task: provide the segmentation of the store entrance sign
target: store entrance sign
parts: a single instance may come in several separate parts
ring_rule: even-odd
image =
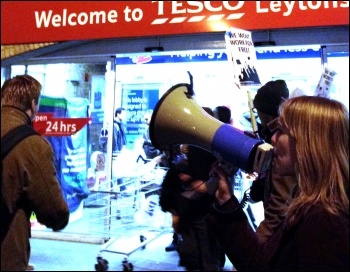
[[[204,33],[225,31],[232,25],[238,28],[250,30],[268,30],[272,29],[327,26],[348,25],[349,1],[1,1],[1,45],[15,44],[68,41],[75,40],[136,37]]]
[[[74,134],[81,130],[84,126],[88,124],[91,118],[55,118],[53,113],[40,113],[37,114],[33,123],[35,130],[40,134],[44,136],[69,136]]]

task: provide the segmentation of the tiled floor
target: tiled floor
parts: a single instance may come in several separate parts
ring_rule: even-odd
[[[36,271],[96,271],[95,266],[97,263],[97,257],[101,249],[101,245],[88,243],[61,241],[57,240],[35,239],[31,239],[31,256],[30,263],[34,263]],[[102,252],[101,256],[108,261],[108,271],[123,271],[123,261],[127,260],[128,267],[132,265],[134,271],[184,271],[184,268],[178,266],[178,257],[177,252],[165,252],[164,247],[170,243],[172,236],[168,234],[164,234],[146,245],[146,247],[135,252],[127,256],[113,252]]]
[[[83,210],[83,217],[71,223],[63,230],[59,232],[53,232],[49,229],[41,230],[32,230],[31,249],[31,257],[30,262],[34,264],[36,271],[96,271],[97,258],[100,254],[103,259],[108,261],[108,271],[130,271],[131,267],[135,271],[186,271],[183,267],[178,266],[179,258],[177,252],[166,252],[164,248],[172,242],[171,216],[160,211],[159,207],[154,208],[151,216],[147,207],[147,202],[141,203],[137,209],[132,209],[134,199],[132,196],[118,199],[118,205],[115,199],[111,200],[111,204],[105,205],[105,200],[101,196],[99,205],[92,204],[88,201]],[[123,206],[120,220],[116,218],[117,210]],[[225,270],[232,270],[232,264],[227,260]],[[141,245],[141,235],[148,239]],[[109,239],[110,244],[103,244]],[[131,205],[126,201],[132,201]]]
[[[96,271],[95,266],[97,263],[97,257],[101,249],[101,245],[97,244],[64,241],[44,239],[31,238],[31,254],[30,263],[34,264],[36,271]],[[123,261],[128,260],[125,267],[128,269],[132,268],[135,271],[187,271],[178,265],[179,259],[178,255],[176,251],[166,252],[165,247],[171,242],[172,236],[171,232],[158,237],[144,247],[127,256],[113,252],[101,252],[102,258],[108,261],[108,271],[132,271],[124,268]],[[227,259],[224,269],[226,271],[232,271],[232,265]]]

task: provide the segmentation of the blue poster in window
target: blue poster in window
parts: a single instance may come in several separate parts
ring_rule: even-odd
[[[77,210],[83,199],[87,198],[90,192],[87,186],[87,132],[88,128],[85,127],[73,135],[69,136],[44,136],[51,144],[54,151],[54,161],[58,179],[60,183],[63,192],[69,207],[71,213]],[[40,102],[39,112],[43,113],[45,112],[54,113],[54,117],[63,117],[72,118],[87,117],[88,113],[88,101],[84,98],[69,98],[71,99],[42,96]]]
[[[143,97],[143,90],[129,90],[124,93],[123,94],[123,98],[122,102],[123,106],[127,111],[127,124],[140,124],[142,119],[142,113],[147,106],[147,99]]]
[[[142,135],[145,129],[145,124],[143,119],[145,112],[149,109],[154,109],[155,106],[159,99],[159,89],[146,89],[151,86],[148,86],[143,84],[137,85],[130,84],[123,88],[122,95],[122,107],[127,110],[126,131],[128,143],[133,144],[134,139]]]
[[[87,186],[87,166],[88,162],[87,153],[87,135],[88,127],[86,126],[76,133],[67,137],[63,137],[61,151],[61,174],[62,186],[65,191],[68,204],[71,212],[73,212],[79,208],[81,201],[88,197],[90,192]],[[88,101],[84,98],[69,98],[67,101],[67,112],[66,116],[69,118],[87,117],[88,113]]]

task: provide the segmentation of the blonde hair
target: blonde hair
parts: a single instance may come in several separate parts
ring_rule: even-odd
[[[311,96],[301,96],[288,99],[282,105],[280,111],[280,123],[288,129],[291,135],[296,141],[296,151],[297,155],[296,170],[298,178],[298,194],[291,202],[287,212],[287,221],[292,224],[297,214],[305,214],[312,205],[317,204],[321,206],[328,212],[332,214],[349,214],[349,113],[343,104],[337,101],[321,97]]]
[[[5,81],[5,82],[1,89],[1,106],[13,106],[25,111],[31,108],[31,104],[34,99],[36,105],[38,104],[41,91],[42,87],[40,83],[34,78],[28,75],[19,75]]]

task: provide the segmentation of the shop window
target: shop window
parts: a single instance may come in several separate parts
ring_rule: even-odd
[[[39,113],[53,112],[56,118],[77,118],[92,117],[91,112],[94,112],[94,117],[90,123],[78,132],[70,136],[43,136],[49,141],[53,148],[55,153],[55,166],[63,191],[66,196],[72,214],[70,223],[79,218],[84,199],[88,198],[89,192],[87,187],[88,175],[88,170],[91,166],[91,162],[90,158],[93,152],[99,150],[98,141],[103,122],[103,111],[105,80],[106,64],[62,64],[28,65],[15,65],[11,67],[11,77],[23,74],[29,74],[38,80],[42,85],[42,97],[40,101]],[[68,225],[67,229],[68,233],[70,229]]]
[[[227,59],[226,50],[221,49],[217,50],[199,50],[168,52],[133,54],[116,54],[117,72],[116,76],[119,83],[116,97],[123,95],[120,89],[124,81],[130,83],[156,82],[161,80],[165,87],[159,92],[160,96],[172,86],[178,83],[189,83],[188,70],[193,76],[195,98],[200,105],[214,108],[219,105],[225,105],[231,108],[234,125],[242,129],[249,129],[246,122],[241,122],[242,116],[249,113],[247,93],[235,87],[233,79],[233,65]],[[257,60],[257,71],[262,85],[274,79],[284,79],[287,83],[291,96],[303,94],[313,95],[323,70],[321,60],[321,48],[318,44],[313,46],[266,47],[256,48]]]

